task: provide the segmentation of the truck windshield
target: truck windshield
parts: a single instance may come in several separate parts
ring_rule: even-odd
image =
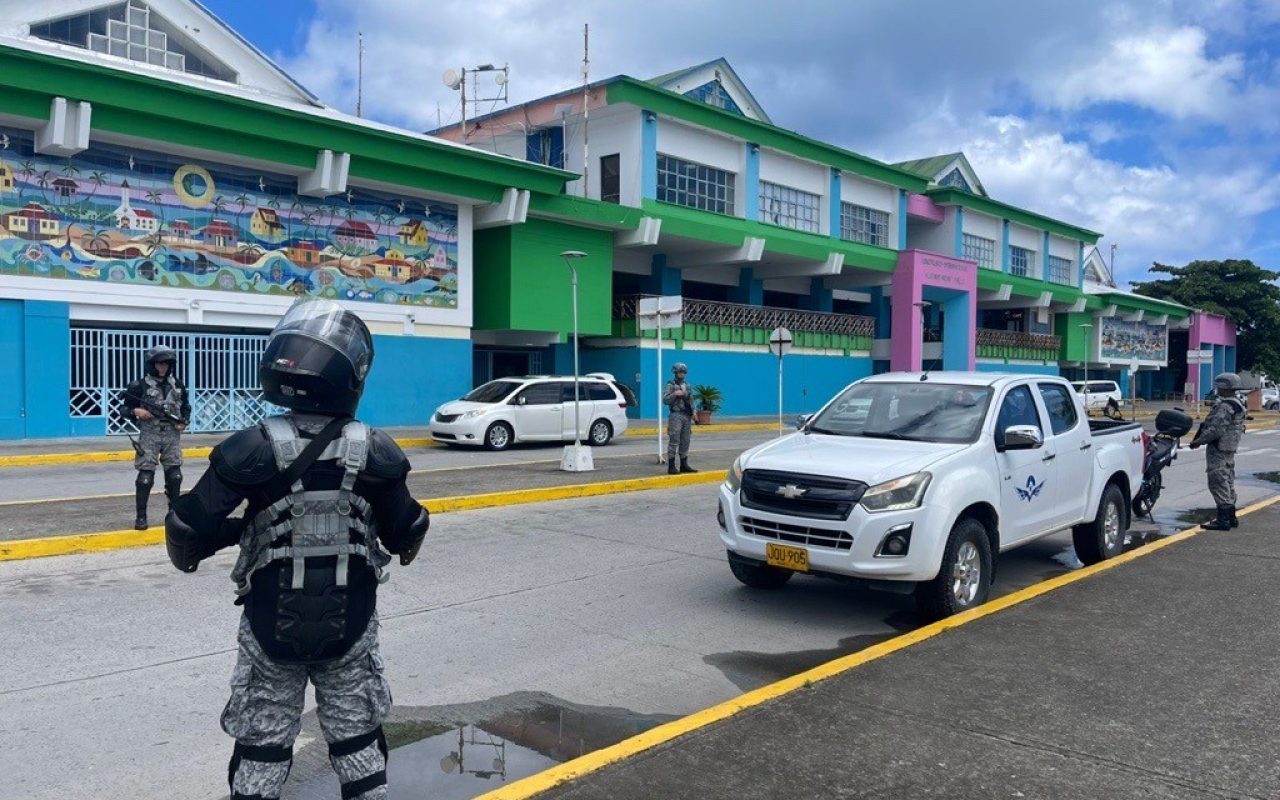
[[[809,431],[822,434],[944,443],[968,443],[977,440],[992,394],[988,387],[925,383],[858,383],[849,388],[809,423]]]

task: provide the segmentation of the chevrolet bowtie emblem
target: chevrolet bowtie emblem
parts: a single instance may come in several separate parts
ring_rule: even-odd
[[[808,490],[799,487],[795,485],[786,485],[778,488],[775,492],[790,500],[798,498],[806,494]]]

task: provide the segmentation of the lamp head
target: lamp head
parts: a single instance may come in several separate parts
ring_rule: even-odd
[[[563,259],[577,259],[586,257],[587,253],[576,250],[567,250],[560,254]]]

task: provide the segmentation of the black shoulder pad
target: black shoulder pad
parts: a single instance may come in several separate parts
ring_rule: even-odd
[[[402,480],[410,470],[409,461],[399,446],[390,435],[376,429],[371,429],[369,441],[370,443],[366,469],[372,476],[386,480]]]
[[[210,456],[211,466],[222,479],[228,482],[241,485],[256,485],[268,481],[279,472],[270,441],[261,427],[255,426],[232,435],[214,448]]]

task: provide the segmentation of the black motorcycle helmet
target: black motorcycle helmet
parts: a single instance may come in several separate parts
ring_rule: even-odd
[[[150,348],[145,355],[145,370],[148,375],[158,378],[157,364],[163,362],[169,362],[168,376],[172,376],[176,368],[177,355],[175,351],[167,345],[159,344]]]
[[[331,415],[354,415],[363,391],[365,380],[373,360],[373,341],[367,326],[357,315],[328,300],[315,298],[300,300],[291,307],[271,333],[259,367],[259,379],[266,401],[299,411]]]

